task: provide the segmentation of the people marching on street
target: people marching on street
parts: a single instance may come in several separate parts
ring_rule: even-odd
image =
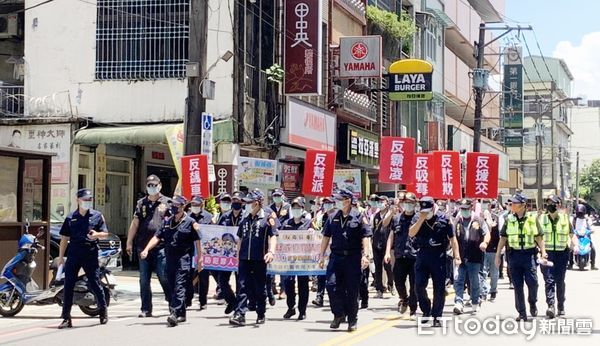
[[[195,289],[194,286],[196,286],[199,296],[199,302],[200,310],[204,310],[207,308],[210,277],[213,276],[218,283],[217,273],[209,270],[197,271],[193,268],[191,268],[190,273],[187,294],[186,306],[191,306]],[[189,212],[189,216],[194,219],[196,223],[201,224],[208,225],[213,223],[213,215],[204,209],[205,201],[200,195],[194,195],[191,200]],[[198,256],[192,247],[190,256]],[[198,282],[197,285],[192,284],[196,278]],[[217,287],[217,292],[219,291],[219,287]],[[196,277],[195,273],[198,273]]]
[[[393,280],[392,267],[391,263],[385,263],[384,260],[389,233],[389,227],[383,223],[385,218],[391,219],[393,212],[394,214],[393,207],[388,204],[389,200],[387,196],[378,196],[376,206],[378,210],[373,216],[371,222],[371,226],[373,235],[372,237],[373,259],[375,267],[374,279],[375,283],[375,287],[377,292],[375,297],[381,299],[385,291],[394,294],[393,287]],[[384,287],[383,279],[384,269],[385,271],[387,284]]]
[[[493,202],[489,202],[489,210],[482,206],[483,212],[483,218],[488,227],[490,236],[488,244],[484,252],[483,265],[480,274],[480,282],[481,300],[485,301],[489,299],[490,302],[494,302],[496,298],[498,290],[499,269],[495,262],[495,257],[498,247],[498,243],[500,238],[499,233],[499,222],[497,212],[497,203]],[[490,279],[488,282],[488,275]]]

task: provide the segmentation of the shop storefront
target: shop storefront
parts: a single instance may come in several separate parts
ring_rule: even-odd
[[[377,134],[354,125],[346,123],[341,123],[338,127],[338,147],[337,154],[339,166],[345,170],[339,173],[336,169],[336,177],[342,176],[343,180],[335,182],[338,187],[352,187],[357,190],[360,185],[360,197],[355,190],[356,198],[365,199],[373,191],[379,191],[377,184],[379,164],[380,136]],[[360,182],[357,181],[360,176]]]

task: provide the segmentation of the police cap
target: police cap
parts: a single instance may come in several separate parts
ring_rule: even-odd
[[[82,188],[77,191],[77,198],[86,199],[92,199],[93,197],[92,191],[90,189],[86,188]]]
[[[433,210],[434,206],[434,200],[432,197],[428,196],[423,196],[419,201],[420,211],[423,212],[429,212]]]

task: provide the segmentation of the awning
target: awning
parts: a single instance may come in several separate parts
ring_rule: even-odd
[[[152,124],[144,125],[122,126],[99,127],[87,129],[83,129],[77,132],[74,139],[74,144],[89,145],[107,144],[140,145],[167,144],[166,132],[174,127],[183,127],[183,123],[174,123],[170,124],[167,123],[163,124]],[[218,121],[213,122],[213,142],[224,141],[233,142],[233,122],[230,118],[226,120]]]
[[[87,129],[83,129],[75,134],[74,144],[90,145],[107,144],[140,145],[163,144],[167,144],[165,132],[174,126],[182,126],[177,124],[153,124],[151,125],[143,125],[120,127],[102,127]]]
[[[424,10],[430,13],[435,17],[437,21],[443,28],[447,28],[456,27],[456,25],[448,15],[442,10],[431,8],[427,8]]]

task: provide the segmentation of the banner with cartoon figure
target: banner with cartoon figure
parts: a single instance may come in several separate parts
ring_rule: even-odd
[[[228,271],[237,271],[238,266],[237,249],[237,244],[238,240],[237,233],[238,227],[233,227],[213,225],[200,225],[200,236],[202,245],[203,257],[203,266],[204,270]]]
[[[285,231],[280,231],[278,236],[276,249],[273,262],[268,266],[268,273],[280,275],[325,275],[325,268],[321,269],[318,264],[320,257],[320,248],[323,235],[319,232],[311,229],[309,230]],[[325,263],[327,263],[329,254],[325,253]]]

